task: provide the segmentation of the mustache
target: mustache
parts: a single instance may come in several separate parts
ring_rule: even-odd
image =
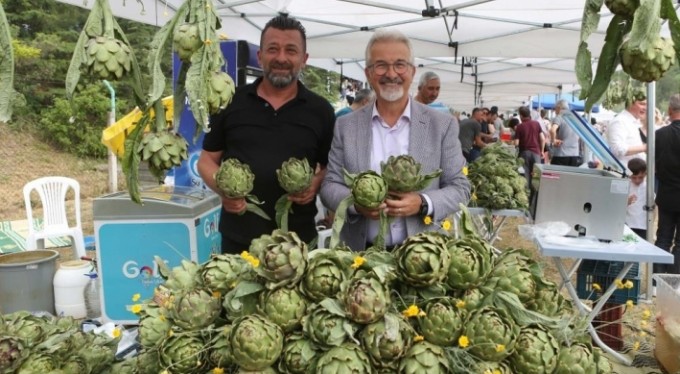
[[[275,62],[271,62],[270,65],[271,68],[282,69],[292,69],[292,64],[286,63]]]
[[[398,77],[393,78],[385,77],[381,77],[379,81],[380,84],[385,84],[394,83],[399,84],[403,83],[403,79],[402,79]]]

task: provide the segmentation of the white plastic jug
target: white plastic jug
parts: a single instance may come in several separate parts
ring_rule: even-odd
[[[84,275],[90,272],[92,265],[89,261],[79,260],[72,261],[66,261],[60,264],[59,268],[55,274],[53,283],[54,287],[55,305],[56,316],[70,316],[74,318],[86,318],[86,307],[83,292],[90,279]]]

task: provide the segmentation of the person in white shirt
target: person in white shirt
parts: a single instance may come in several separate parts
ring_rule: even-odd
[[[646,187],[647,165],[644,159],[638,158],[632,158],[627,165],[628,169],[631,170],[629,194],[628,197],[628,203],[625,222],[637,235],[644,239],[647,237],[647,214],[644,208],[646,199]]]
[[[637,157],[646,160],[647,145],[644,144],[640,136],[641,118],[646,115],[647,107],[646,97],[638,95],[636,95],[623,111],[616,116],[608,125],[606,133],[606,140],[614,156],[620,161],[622,165],[626,165],[630,159]]]

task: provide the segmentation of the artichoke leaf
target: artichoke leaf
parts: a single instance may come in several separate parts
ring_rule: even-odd
[[[340,202],[336,211],[332,226],[332,233],[329,246],[330,248],[334,248],[339,245],[340,237],[340,233],[345,222],[347,218],[347,212],[348,208],[354,204],[354,196],[350,193],[347,197]]]
[[[600,11],[605,0],[587,0],[584,9],[581,25],[580,42],[585,43],[594,30],[596,30],[599,23],[600,17]]]
[[[658,0],[640,0],[640,4],[635,12],[630,33],[630,38],[629,42],[631,46],[643,50],[647,49],[647,45],[654,42],[655,38],[659,35],[661,28],[661,20],[660,16],[661,8],[661,2]]]
[[[0,4],[0,52],[0,80],[0,122],[6,122],[10,120],[12,111],[12,99],[14,95],[13,83],[14,71],[14,58],[9,25],[7,18],[1,3]],[[84,55],[84,47],[80,52]]]
[[[114,31],[119,35],[120,39],[130,50],[131,67],[132,79],[132,85],[136,104],[141,108],[145,108],[147,104],[144,99],[143,89],[141,85],[142,81],[142,74],[135,53],[132,53],[132,47],[124,32],[113,16],[112,18]],[[160,102],[160,97],[156,99]],[[151,100],[152,102],[156,100]]]
[[[277,201],[275,205],[275,211],[276,213],[275,218],[277,226],[283,231],[288,233],[288,215],[292,210],[292,201],[288,199],[288,194],[283,194]]]
[[[675,51],[676,51],[676,58],[680,65],[680,21],[673,5],[672,0],[662,0],[661,9],[661,16],[668,20],[668,24]]]
[[[320,305],[328,312],[341,317],[346,317],[346,315],[344,309],[340,304],[338,300],[327,298],[320,302]]]
[[[442,169],[438,169],[433,172],[429,174],[422,176],[422,180],[418,185],[416,189],[417,191],[423,190],[428,187],[431,182],[442,174]]]
[[[144,112],[141,118],[134,129],[126,136],[124,143],[124,148],[125,150],[122,161],[122,168],[125,175],[129,193],[131,200],[141,205],[142,204],[139,186],[139,167],[141,160],[141,155],[136,151],[142,141],[144,130],[147,126],[150,120],[150,106]]]
[[[343,173],[344,181],[347,186],[351,186],[356,178],[358,174],[353,174],[349,173],[346,169],[343,169]]]
[[[262,291],[264,289],[264,285],[258,282],[250,281],[240,281],[232,291],[234,299],[237,299],[249,295]]]
[[[547,316],[537,312],[526,309],[523,305],[518,296],[510,292],[504,291],[496,291],[490,299],[493,300],[494,306],[500,309],[505,310],[509,313],[519,326],[527,326],[533,324],[539,324],[548,328],[549,329],[555,329],[559,324],[559,319]]]
[[[581,90],[579,98],[582,99],[586,98],[592,85],[592,55],[588,47],[587,42],[582,41],[579,45],[576,57],[576,64],[575,68],[578,82],[581,87]]]

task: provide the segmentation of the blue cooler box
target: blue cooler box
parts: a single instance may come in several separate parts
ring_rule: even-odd
[[[153,297],[154,288],[163,282],[153,256],[160,256],[170,268],[180,266],[182,258],[200,263],[207,261],[213,253],[221,253],[221,236],[218,230],[221,205],[220,197],[211,191],[198,188],[178,186],[152,186],[141,189],[142,205],[132,202],[127,192],[114,193],[96,198],[93,202],[93,211],[96,249],[101,286],[101,302],[102,316],[105,321],[126,324],[138,324],[138,316],[131,311],[133,305]],[[138,302],[133,301],[134,294],[141,294]]]

